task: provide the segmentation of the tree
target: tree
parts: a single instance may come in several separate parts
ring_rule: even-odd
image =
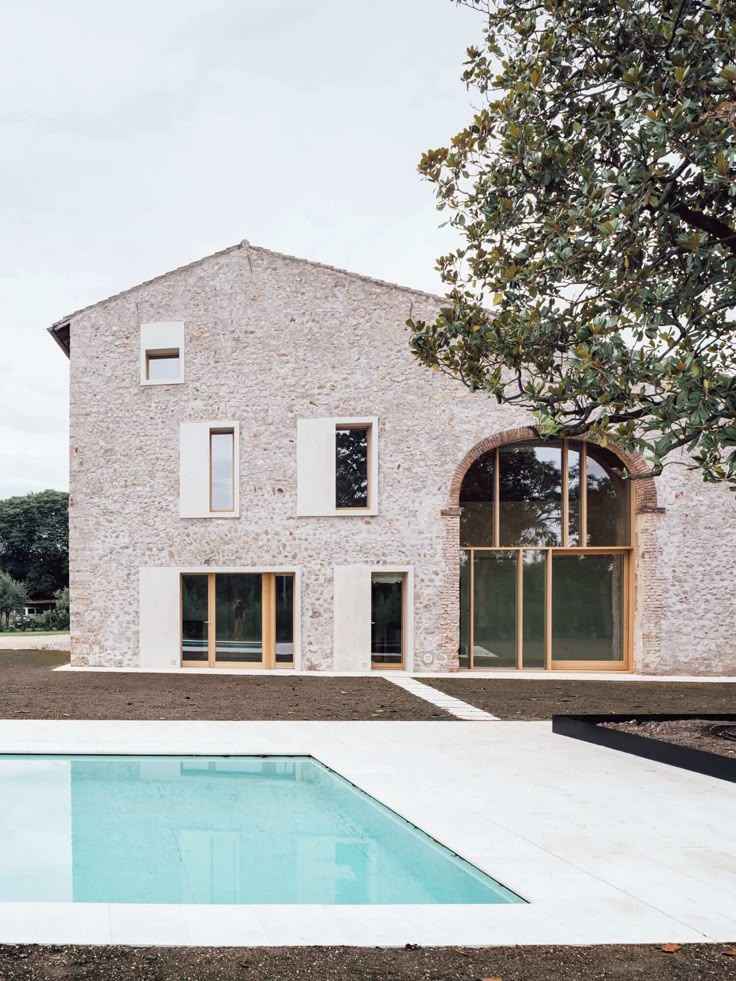
[[[435,187],[439,205],[460,235],[461,247],[437,260],[449,299],[435,322],[409,321],[412,348],[421,362],[497,399],[532,412],[540,436],[587,436],[645,454],[655,474],[684,447],[707,481],[727,481],[736,490],[736,47],[735,0],[465,0],[483,14],[483,43],[468,50],[464,79],[479,101],[473,121],[445,147],[426,152],[418,169]]]
[[[59,491],[48,490],[0,501],[0,567],[16,579],[25,581],[30,595],[34,597],[48,597],[68,585],[68,494]]]
[[[0,571],[0,629],[3,625],[9,626],[10,616],[14,613],[21,613],[28,600],[28,591],[25,583],[16,581],[6,572]]]

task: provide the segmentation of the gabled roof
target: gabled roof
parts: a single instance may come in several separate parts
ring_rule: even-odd
[[[174,274],[187,271],[212,259],[243,249],[268,255],[314,267],[330,270],[356,279],[399,290],[435,301],[443,302],[444,298],[438,295],[357,273],[327,264],[301,258],[251,245],[246,239],[237,244],[211,254],[157,276],[72,312],[54,323],[48,330],[51,335],[69,357],[71,340],[70,321],[78,315],[108,302],[115,300]]]

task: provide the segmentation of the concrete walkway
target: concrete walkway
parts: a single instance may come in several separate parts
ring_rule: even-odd
[[[406,691],[444,710],[456,718],[465,721],[499,721],[498,717],[469,704],[464,701],[422,683],[414,678],[406,676],[396,676],[386,672],[384,677]]]

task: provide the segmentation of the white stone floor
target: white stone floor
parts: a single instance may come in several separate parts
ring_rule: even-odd
[[[725,683],[736,683],[736,676],[644,675],[624,672],[558,671],[504,670],[444,672],[418,672],[393,670],[383,672],[379,670],[342,672],[330,670],[310,670],[279,668],[274,669],[248,668],[172,667],[168,668],[91,666],[75,666],[67,663],[56,667],[54,671],[123,673],[188,674],[258,676],[279,675],[313,677],[383,677],[393,681],[400,678],[437,679],[535,680],[602,680],[610,682]]]
[[[553,734],[549,722],[266,722],[0,721],[0,753],[244,754],[311,754],[528,900],[528,905],[482,906],[164,906],[45,903],[0,903],[0,942],[261,945],[335,944],[366,945],[470,945],[736,941],[736,785],[636,758]]]

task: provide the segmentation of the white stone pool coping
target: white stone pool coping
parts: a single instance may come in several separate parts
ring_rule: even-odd
[[[473,945],[698,942],[736,941],[736,840],[732,832],[736,801],[736,785],[626,755],[553,734],[549,722],[239,722],[65,721],[0,721],[0,753],[221,754],[310,754],[530,901],[528,905],[320,906],[213,906],[46,903],[0,903],[0,942],[249,946],[254,945]]]

